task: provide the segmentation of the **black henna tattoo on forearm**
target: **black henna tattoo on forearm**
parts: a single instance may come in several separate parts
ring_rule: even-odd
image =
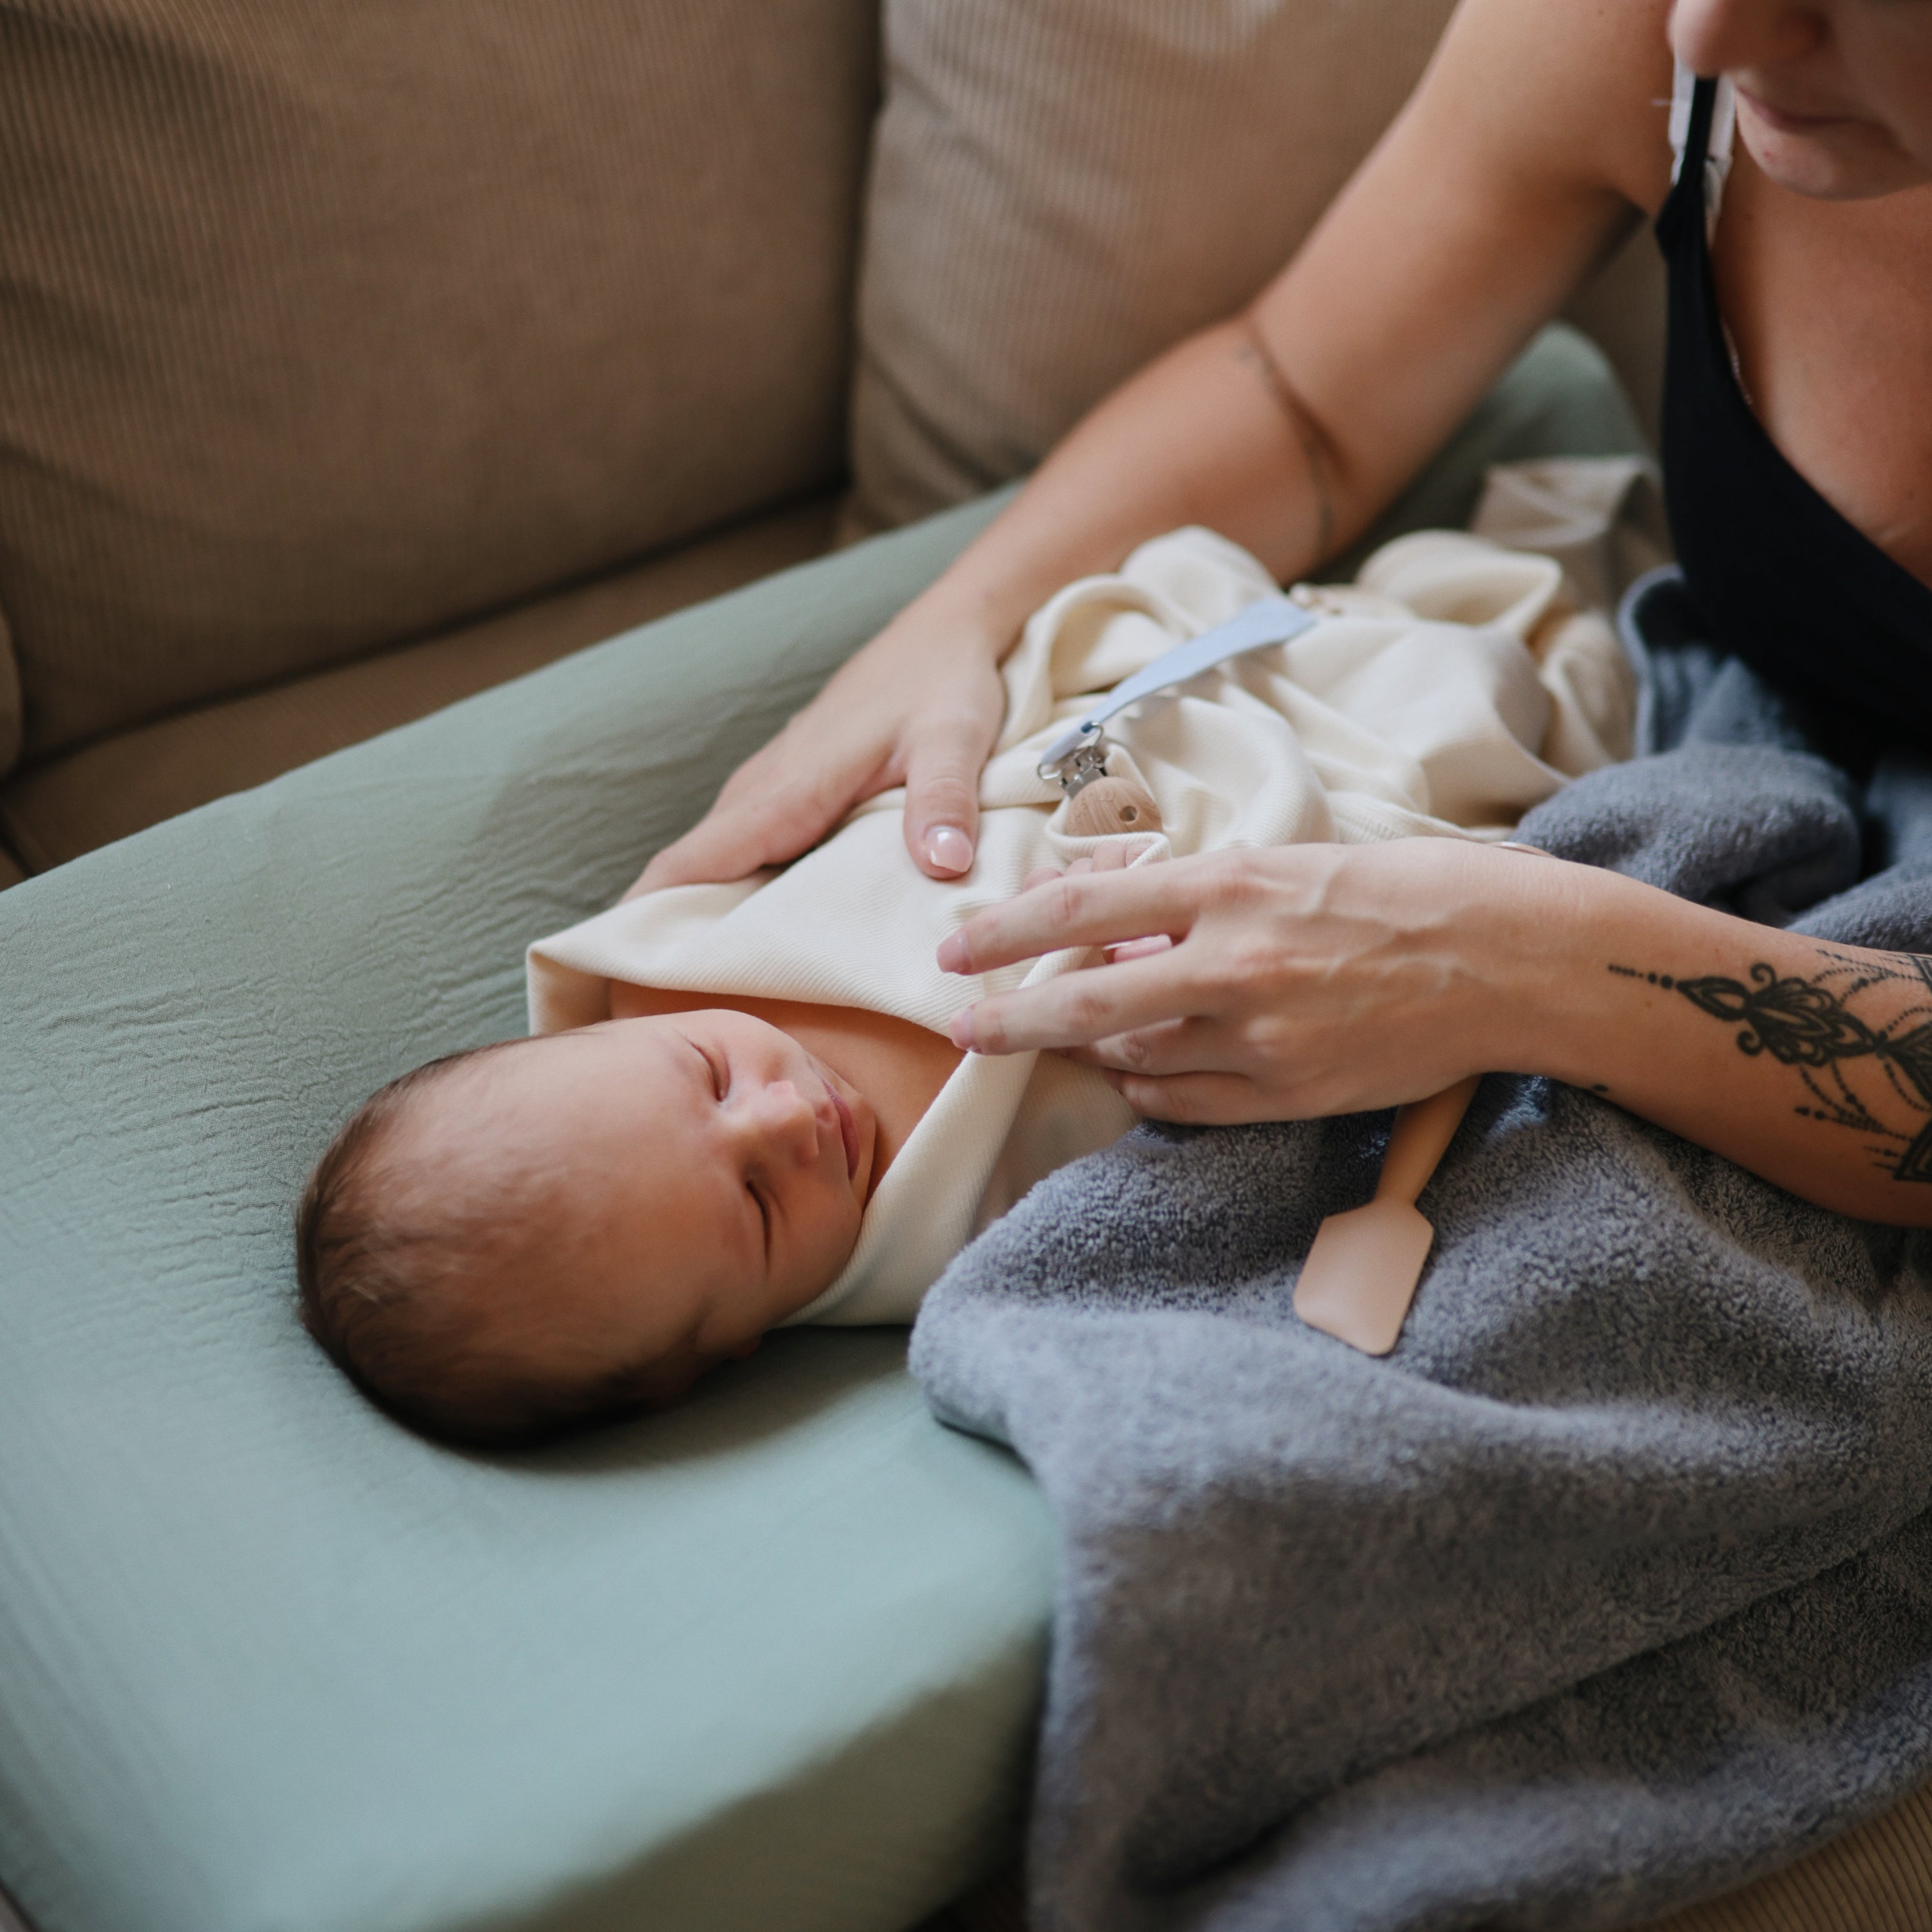
[[[1822,969],[1813,976],[1784,974],[1762,960],[1749,968],[1749,983],[1718,974],[1684,979],[1612,963],[1610,972],[1675,992],[1714,1018],[1738,1027],[1735,1043],[1747,1058],[1766,1054],[1798,1072],[1814,1104],[1796,1107],[1798,1114],[1876,1136],[1887,1144],[1873,1148],[1878,1165],[1901,1182],[1932,1182],[1932,959],[1909,953],[1856,957],[1820,947]],[[1845,1069],[1860,1061],[1869,1063],[1893,1096],[1913,1114],[1928,1117],[1915,1132],[1879,1120],[1851,1084]],[[1851,1003],[1879,986],[1909,986],[1920,995],[1881,1024],[1874,1024],[1852,1010]]]

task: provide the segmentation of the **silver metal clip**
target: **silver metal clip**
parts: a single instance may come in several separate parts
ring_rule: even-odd
[[[1059,754],[1043,758],[1036,766],[1037,776],[1043,781],[1058,785],[1065,797],[1070,799],[1089,783],[1105,776],[1108,757],[1112,748],[1101,725],[1092,724],[1082,728],[1075,743]],[[1059,752],[1058,742],[1048,751]]]

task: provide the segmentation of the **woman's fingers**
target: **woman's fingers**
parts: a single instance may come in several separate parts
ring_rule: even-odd
[[[970,869],[977,840],[979,776],[998,733],[1000,712],[997,701],[989,708],[983,704],[921,723],[909,744],[906,763],[905,844],[915,862],[927,875],[941,879],[956,877]],[[990,680],[990,693],[998,700],[1001,688],[996,676]]]
[[[739,879],[768,866],[784,863],[809,850],[867,790],[862,772],[835,769],[814,781],[788,770],[782,738],[740,769],[703,819],[686,834],[655,855],[624,898],[678,885]]]
[[[1087,868],[1102,872],[1123,870],[1132,866],[1154,842],[1150,837],[1114,835],[1106,838],[1094,849]]]
[[[906,784],[905,837],[916,863],[934,878],[954,877],[970,868],[976,832],[979,771],[998,734],[1004,700],[994,640],[963,633],[953,621],[936,621],[916,603],[844,664],[817,697],[773,740],[737,769],[700,824],[652,860],[627,897],[674,885],[736,878],[799,856],[826,836],[853,807],[892,786]]]
[[[1148,956],[1169,950],[1174,942],[1166,934],[1156,934],[1119,943],[1106,949],[1110,960],[1123,961]]]
[[[1136,1114],[1143,1118],[1181,1124],[1230,1125],[1283,1117],[1278,1102],[1269,1102],[1246,1078],[1232,1072],[1189,1073],[1165,1078],[1111,1072],[1108,1081]]]
[[[1067,972],[1035,985],[986,999],[956,1016],[949,1030],[954,1044],[963,1048],[992,1054],[1092,1046],[1098,1041],[1196,1014],[1206,1007],[1203,992],[1176,964],[1181,955],[1178,949],[1150,957]]]
[[[826,827],[813,827],[808,817],[789,808],[789,801],[773,799],[750,811],[718,806],[688,833],[658,853],[623,896],[626,900],[674,886],[740,879],[767,865],[782,863],[810,848]]]
[[[1064,876],[978,914],[942,942],[937,956],[942,970],[977,974],[1073,946],[1104,946],[1162,934],[1174,938],[1185,934],[1198,910],[1200,869],[1184,862]]]
[[[1047,863],[1039,865],[1024,874],[1020,889],[1023,893],[1062,877],[1123,870],[1148,848],[1151,840],[1115,838],[1107,838],[1091,853],[1076,857],[1064,867]],[[1164,935],[1129,943],[1148,950],[1161,950],[1172,942]]]
[[[1156,1022],[1066,1050],[1068,1059],[1107,1072],[1160,1078],[1186,1073],[1233,1071],[1244,1064],[1244,1052],[1219,1020],[1195,1017]]]

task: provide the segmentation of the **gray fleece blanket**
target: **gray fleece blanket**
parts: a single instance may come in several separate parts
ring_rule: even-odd
[[[1371,1192],[1388,1116],[1194,1132],[1150,1126],[1046,1182],[963,1254],[928,1297],[914,1337],[913,1366],[944,1420],[1011,1444],[1036,1474],[1058,1520],[1062,1556],[1029,1858],[1040,1932],[1624,1927],[1771,1869],[1932,1776],[1932,1252],[1926,1238],[1822,1211],[1588,1094],[1538,1078],[1489,1078],[1424,1202],[1438,1243],[1402,1340],[1388,1359],[1371,1360],[1298,1323],[1289,1298],[1318,1220]],[[1848,943],[1932,952],[1932,764],[1894,754],[1856,777],[1818,753],[1812,729],[1739,667],[1690,645],[1652,652],[1642,726],[1656,752],[1576,783],[1532,816],[1524,836],[1708,903]]]

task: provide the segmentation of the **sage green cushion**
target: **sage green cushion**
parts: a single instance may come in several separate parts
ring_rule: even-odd
[[[606,899],[848,650],[927,578],[984,513],[973,510],[860,556],[778,578],[55,871],[0,901],[0,1875],[41,1932],[377,1932],[459,1925],[896,1928],[956,1890],[1002,1842],[1035,1693],[1050,1552],[1042,1512],[1012,1460],[934,1424],[902,1370],[902,1332],[785,1336],[681,1414],[552,1454],[496,1462],[430,1447],[367,1410],[304,1340],[289,1302],[290,1203],[327,1131],[375,1082],[428,1055],[520,1029],[521,943]]]
[[[304,1339],[290,1305],[290,1211],[305,1169],[336,1121],[376,1082],[422,1058],[520,1028],[522,943],[606,902],[842,657],[934,574],[991,512],[982,503],[680,614],[423,721],[58,868],[0,900],[0,1880],[40,1932],[892,1932],[961,1888],[1010,1844],[1051,1594],[1051,1536],[1033,1487],[1010,1457],[934,1424],[903,1371],[901,1332],[788,1334],[676,1414],[539,1455],[494,1460],[431,1447],[368,1409]],[[1629,422],[1592,351],[1553,338],[1478,422],[1424,504],[1467,497],[1472,453],[1628,446]]]

